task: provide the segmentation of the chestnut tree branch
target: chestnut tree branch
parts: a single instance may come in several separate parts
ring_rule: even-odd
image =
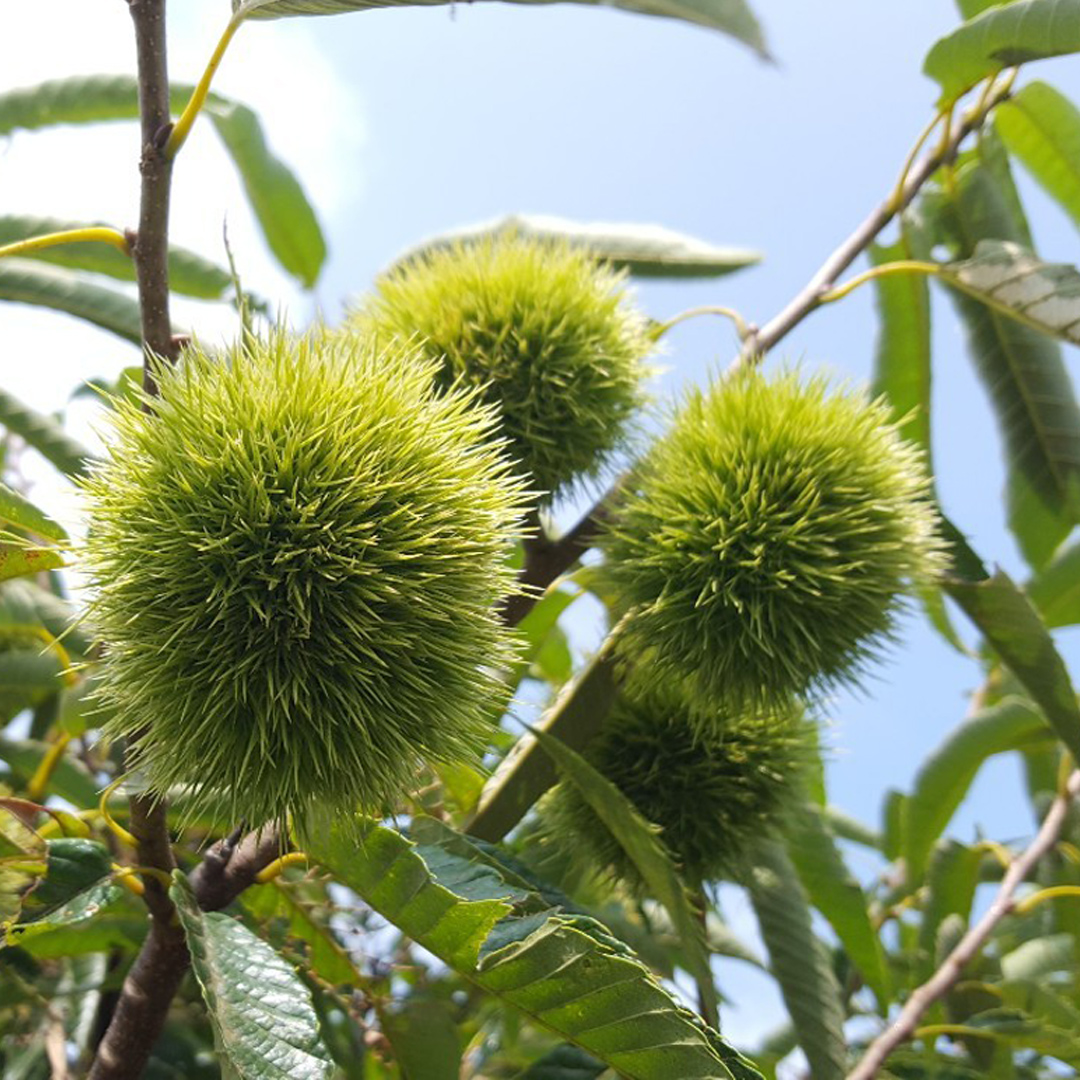
[[[933,1003],[945,995],[960,979],[966,966],[975,958],[999,922],[1016,908],[1015,889],[1023,883],[1042,857],[1054,846],[1064,825],[1071,801],[1080,793],[1080,771],[1074,771],[1050,807],[1037,834],[1026,850],[1011,863],[992,903],[981,919],[968,931],[930,979],[911,994],[903,1009],[890,1026],[873,1041],[855,1068],[849,1074],[846,1080],[872,1080],[895,1049],[914,1035],[921,1018]]]

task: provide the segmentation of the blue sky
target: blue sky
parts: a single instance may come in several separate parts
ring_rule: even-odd
[[[755,269],[711,282],[642,285],[637,292],[645,311],[660,319],[697,304],[726,303],[761,323],[778,310],[892,185],[913,139],[930,115],[936,87],[919,73],[926,50],[958,20],[949,0],[916,0],[888,5],[857,0],[755,0],[777,62],[770,66],[722,35],[681,24],[597,8],[471,4],[251,25],[237,38],[220,73],[218,86],[261,112],[273,146],[295,166],[322,212],[332,256],[313,300],[296,292],[271,266],[220,153],[202,124],[177,168],[175,239],[218,259],[225,216],[247,284],[285,306],[296,323],[318,308],[331,320],[399,250],[441,229],[514,211],[664,224],[711,241],[761,249],[766,261]],[[829,703],[832,799],[851,813],[875,822],[886,786],[908,787],[920,760],[961,718],[980,673],[913,616],[901,644],[860,695],[840,695]],[[1000,450],[985,397],[974,379],[958,326],[945,302],[935,304],[935,452],[943,505],[985,558],[1022,577],[1022,566],[1002,523]],[[16,136],[0,153],[0,206],[3,212],[44,212],[130,224],[135,217],[134,131]],[[118,370],[136,355],[95,331],[8,306],[0,311],[5,383],[42,408],[58,408],[77,380]],[[14,16],[16,39],[45,40],[58,17],[68,28],[56,50],[16,52],[0,75],[4,87],[72,72],[129,70],[132,50],[123,4],[57,0]],[[780,346],[775,356],[863,381],[869,377],[876,330],[870,289],[815,314]],[[1017,837],[1031,826],[1014,761],[989,766],[950,831],[969,839],[977,822],[995,837]],[[725,366],[737,344],[726,322],[699,319],[671,333],[659,395]],[[173,78],[194,79],[228,16],[228,0],[186,0],[173,3]],[[1080,263],[1077,230],[1022,178],[1043,256]],[[1044,63],[1031,71],[1080,101],[1080,59]],[[229,320],[193,307],[181,312],[208,336],[225,331]],[[43,499],[70,514],[71,502],[30,462]],[[39,178],[51,162],[63,183],[44,191]],[[1075,636],[1061,637],[1074,667],[1080,655]],[[575,622],[576,640],[590,640],[586,614]],[[38,360],[43,341],[64,360]]]

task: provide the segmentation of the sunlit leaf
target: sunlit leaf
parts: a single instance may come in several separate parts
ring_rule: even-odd
[[[67,538],[67,533],[61,525],[35,506],[21,494],[0,481],[0,524],[13,525],[39,537],[59,541]]]
[[[0,389],[0,425],[23,440],[66,475],[75,476],[83,475],[92,456],[86,449],[66,434],[55,420],[35,412],[4,391]],[[46,372],[41,372],[41,377],[46,378]]]
[[[55,549],[47,548],[29,548],[22,545],[0,542],[0,582],[63,567],[63,559]]]

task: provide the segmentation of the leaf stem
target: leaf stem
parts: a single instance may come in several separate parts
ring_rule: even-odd
[[[72,737],[69,733],[64,733],[51,745],[39,764],[28,784],[26,790],[28,798],[33,801],[39,801],[45,792],[62,755]]]
[[[942,268],[936,263],[918,260],[899,260],[873,267],[849,280],[844,284],[825,291],[819,296],[819,304],[825,304],[842,299],[862,285],[876,279],[898,273],[920,273],[932,276],[940,275]]]
[[[244,21],[242,16],[234,14],[218,42],[203,74],[181,115],[172,128],[164,149],[165,156],[170,160],[174,159],[184,144],[193,126],[207,99],[213,78],[234,35]]]
[[[1025,914],[1047,900],[1063,897],[1080,897],[1080,886],[1074,885],[1059,885],[1045,888],[1025,897],[1015,904],[1015,914]]]
[[[129,239],[124,233],[109,227],[85,227],[45,234],[0,246],[0,257],[18,256],[64,244],[75,243],[98,242],[107,243],[117,248],[126,256],[130,257],[132,253]]]
[[[302,852],[293,852],[282,856],[272,862],[256,874],[254,879],[256,884],[265,884],[275,879],[288,867],[302,864],[307,865],[309,861],[308,856]]]
[[[920,1019],[931,1006],[951,990],[961,977],[965,968],[977,955],[999,922],[1007,915],[1020,909],[1013,897],[1015,890],[1029,875],[1042,857],[1054,847],[1065,823],[1072,801],[1080,791],[1080,771],[1074,771],[1062,791],[1055,797],[1035,837],[1025,851],[1014,860],[1003,878],[993,902],[978,923],[968,931],[929,980],[912,992],[900,1014],[871,1044],[855,1068],[849,1074],[846,1080],[872,1080],[895,1049],[917,1033]]]
[[[734,325],[740,341],[745,341],[751,331],[750,326],[737,310],[733,308],[715,305],[707,305],[692,308],[684,311],[670,319],[653,327],[651,333],[653,341],[658,341],[669,331],[677,325],[692,318],[704,315],[717,315],[730,319]]]

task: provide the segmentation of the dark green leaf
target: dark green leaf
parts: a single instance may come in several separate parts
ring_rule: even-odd
[[[974,584],[951,579],[946,586],[949,594],[961,606],[1042,711],[1059,737],[1076,760],[1080,760],[1080,711],[1066,665],[1057,651],[1050,635],[1031,602],[1000,569],[991,579]]]
[[[539,896],[503,879],[491,863],[471,861],[442,846],[416,847],[390,829],[335,820],[318,829],[305,842],[308,852],[403,932],[477,985],[610,1065],[630,1080],[708,1080],[727,1080],[732,1073],[725,1060],[735,1062],[740,1077],[753,1078],[756,1074],[692,1014],[680,1007],[630,952],[591,918],[558,914]]]
[[[936,966],[936,944],[939,927],[949,915],[958,916],[966,927],[969,918],[976,887],[979,881],[979,870],[983,855],[980,851],[952,840],[940,840],[935,845],[928,865],[926,898],[919,930],[919,983],[929,978]]]
[[[941,105],[948,105],[981,81],[1007,67],[1039,59],[1080,51],[1080,0],[1019,0],[1008,5],[991,7],[935,43],[925,59],[923,71],[942,86]]]
[[[60,838],[47,841],[47,868],[44,876],[24,901],[23,914],[26,921],[31,922],[43,918],[110,876],[112,861],[108,849],[97,841],[79,838]]]
[[[0,389],[0,424],[22,439],[66,475],[77,476],[85,474],[91,455],[87,450],[64,433],[59,424],[51,418],[37,414]]]
[[[811,901],[833,928],[854,966],[874,993],[884,1014],[891,999],[891,981],[883,949],[869,917],[867,899],[861,887],[844,862],[820,808],[808,802],[791,816],[787,832],[788,854]]]
[[[0,719],[9,720],[23,709],[35,707],[48,698],[58,693],[62,685],[59,677],[65,666],[55,651],[38,640],[32,646],[12,647],[4,641],[6,634],[0,633],[0,713]]]
[[[641,13],[680,19],[726,33],[755,49],[763,58],[768,55],[760,26],[744,0],[615,0],[614,6]],[[242,17],[270,19],[296,15],[328,15],[393,6],[408,6],[438,4],[448,0],[234,0],[233,9]],[[544,3],[552,0],[514,0],[521,3]],[[581,0],[587,3],[594,3],[600,0]]]
[[[660,839],[656,826],[647,822],[618,787],[602,775],[582,757],[559,739],[539,729],[532,729],[534,737],[557,764],[562,775],[574,785],[582,797],[619,843],[645,882],[651,895],[664,905],[680,939],[689,973],[694,977],[709,1013],[714,1015],[718,1006],[702,928],[694,912],[691,900],[675,869],[673,858]]]
[[[519,1076],[516,1080],[596,1080],[606,1071],[607,1066],[573,1045],[567,1044],[555,1048],[534,1063]]]
[[[1058,346],[1041,333],[972,298],[954,291],[953,295],[968,335],[969,347],[979,375],[992,401],[1006,449],[1009,525],[1029,563],[1035,566],[1044,564],[1080,515],[1080,410]],[[960,172],[948,219],[957,253],[962,259],[973,255],[980,240],[995,239],[1018,242],[1021,232],[996,181],[988,168],[973,164]]]
[[[994,115],[995,126],[1008,148],[1027,168],[1048,193],[1062,205],[1076,223],[1080,226],[1080,111],[1057,90],[1045,83],[1037,81],[1025,86],[997,108]]]
[[[129,948],[139,941],[140,921],[133,918],[117,919],[94,937],[85,924],[97,918],[99,914],[122,898],[124,892],[122,888],[107,881],[102,881],[75,895],[46,914],[35,916],[34,920],[12,928],[9,935],[11,943],[28,948],[35,956],[48,957],[64,955],[76,955],[92,951],[102,951],[116,947]]]
[[[511,215],[507,217],[455,229],[426,240],[399,256],[392,266],[398,266],[423,255],[457,244],[467,244],[506,234],[563,242],[589,250],[595,256],[640,277],[715,277],[755,264],[761,260],[760,253],[736,248],[718,247],[660,226],[628,224],[585,224],[545,215]]]
[[[381,1014],[381,1026],[391,1045],[395,1060],[402,1072],[403,1080],[459,1080],[463,1047],[450,1002],[435,998],[410,995],[400,1006],[384,1009]]]
[[[831,959],[824,945],[813,933],[809,905],[795,870],[782,847],[775,842],[764,842],[755,852],[747,883],[764,942],[769,954],[771,969],[777,980],[814,1080],[840,1080],[848,1073],[842,995],[831,965]]]
[[[983,763],[992,755],[1020,748],[1049,734],[1042,716],[1025,702],[1015,698],[1009,698],[966,719],[923,763],[915,779],[914,788],[905,805],[903,828],[903,850],[910,884],[921,881],[931,849],[959,806]]]
[[[329,1080],[335,1068],[319,1037],[317,1018],[310,994],[291,966],[243,925],[225,914],[201,912],[185,875],[174,870],[174,883],[170,891],[191,953],[192,965],[212,1022],[219,1051],[232,1075],[242,1080]]]
[[[135,281],[134,262],[112,245],[101,243],[73,243],[50,247],[24,256],[73,269],[102,274],[121,280]],[[203,299],[219,299],[232,284],[228,273],[208,260],[181,248],[171,248],[169,256],[169,280],[171,291]],[[51,218],[20,216],[0,216],[0,245],[47,234],[87,227],[87,223],[66,221]]]
[[[141,342],[139,307],[135,299],[83,277],[77,272],[20,258],[8,258],[0,261],[0,299],[54,309],[84,320],[136,344]]]
[[[485,787],[476,813],[466,829],[472,835],[494,843],[500,840],[518,823],[540,796],[557,782],[555,764],[540,747],[532,734],[526,734],[518,742],[500,765]],[[538,727],[547,733],[555,736],[574,749],[580,749],[599,729],[615,697],[616,685],[614,675],[613,640],[610,634],[607,642],[573,683],[567,685]]]

